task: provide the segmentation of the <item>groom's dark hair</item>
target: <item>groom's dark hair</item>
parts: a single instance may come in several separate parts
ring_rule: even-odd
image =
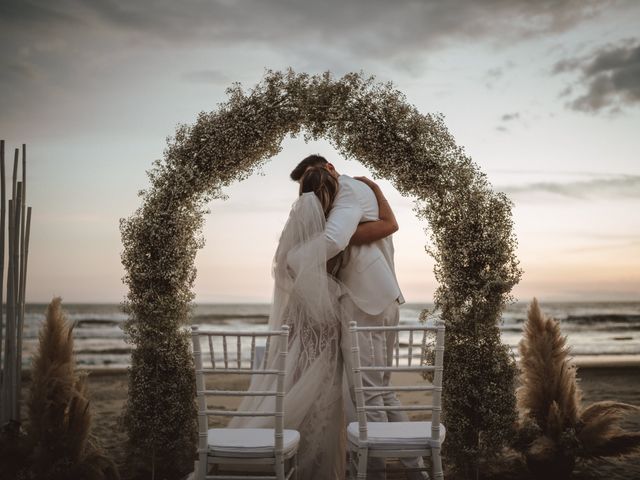
[[[325,158],[317,154],[312,154],[303,159],[294,169],[290,174],[290,178],[294,181],[298,182],[309,167],[322,166],[328,162]]]

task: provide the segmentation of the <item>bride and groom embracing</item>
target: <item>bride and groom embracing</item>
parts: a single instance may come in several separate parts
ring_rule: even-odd
[[[331,480],[345,478],[346,425],[355,420],[355,402],[351,370],[351,348],[348,329],[350,320],[366,326],[397,325],[399,318],[399,305],[404,302],[394,271],[394,249],[391,236],[398,228],[393,212],[379,187],[369,179],[338,174],[333,165],[320,155],[311,155],[300,162],[291,174],[291,179],[299,183],[299,197],[294,203],[280,238],[273,262],[274,292],[269,321],[270,330],[286,325],[290,327],[285,382],[285,427],[300,431],[299,466],[301,479]],[[395,336],[382,331],[359,337],[361,365],[390,365]],[[367,420],[372,422],[408,421],[405,411],[367,411]],[[367,392],[364,397],[367,405],[400,405],[394,392]],[[272,409],[273,397],[245,397],[238,410]],[[364,386],[386,386],[390,380],[388,372],[362,372]],[[263,417],[233,417],[230,427],[265,427]],[[274,379],[266,375],[254,375],[249,390],[266,390]],[[266,357],[275,362],[278,343],[271,342]],[[422,459],[404,459],[407,467],[423,467]],[[369,460],[371,470],[384,468],[384,459]],[[411,480],[429,478],[424,472],[412,472]],[[384,472],[370,472],[368,479],[384,478]]]

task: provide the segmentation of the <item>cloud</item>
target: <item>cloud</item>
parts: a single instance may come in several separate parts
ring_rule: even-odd
[[[503,114],[500,118],[500,124],[495,127],[497,131],[505,133],[509,131],[509,130],[505,124],[521,119],[521,116],[519,112],[512,112]]]
[[[296,2],[283,0],[207,1],[141,0],[133,2],[64,0],[53,2],[45,0],[4,0],[0,5],[0,27],[4,36],[0,51],[0,65],[27,63],[45,72],[46,81],[69,87],[91,73],[90,68],[108,68],[115,57],[151,52],[168,47],[175,49],[214,48],[228,49],[239,46],[250,46],[269,49],[291,60],[313,59],[323,51],[338,51],[357,69],[367,66],[368,62],[384,62],[411,71],[417,65],[421,67],[424,55],[453,43],[471,39],[475,42],[487,41],[497,45],[507,45],[533,36],[566,31],[617,2],[554,0],[496,2],[492,0],[413,1],[357,0],[346,2],[339,0]],[[0,72],[0,85],[25,89],[37,86],[25,76],[22,83],[14,76],[7,78],[3,68]],[[325,63],[315,66],[321,70],[333,67]]]
[[[500,67],[493,67],[495,68],[491,68],[486,71],[485,76],[488,79],[497,79],[501,78],[504,74],[504,68]]]
[[[505,69],[502,67],[494,67],[487,70],[484,75],[484,84],[487,89],[492,90],[497,83],[502,79],[505,73]]]
[[[486,88],[490,90],[494,89],[499,83],[504,83],[504,80],[509,80],[509,75],[512,70],[518,66],[513,60],[509,60],[501,66],[496,66],[488,69],[484,74],[483,80]]]
[[[617,45],[610,45],[596,50],[588,55],[581,57],[563,59],[555,64],[552,70],[554,74],[559,74],[579,72],[579,77],[576,83],[583,88],[583,93],[567,101],[567,107],[577,111],[596,113],[605,110],[614,113],[627,106],[640,103],[640,40],[632,39]],[[570,85],[561,92],[560,96],[565,97],[570,96],[576,89]]]
[[[609,176],[587,180],[568,182],[534,182],[522,185],[509,185],[496,187],[496,189],[505,193],[509,196],[520,197],[526,197],[532,194],[541,193],[545,193],[573,199],[608,198],[636,198],[640,199],[640,175],[619,175],[614,177]]]
[[[221,84],[225,85],[231,82],[230,78],[224,73],[220,71],[216,70],[200,70],[198,71],[189,72],[183,75],[184,79],[191,82],[204,83]]]
[[[458,36],[473,38],[490,36],[507,37],[565,31],[584,19],[593,17],[608,4],[618,2],[541,0],[536,2],[517,0],[496,3],[492,0],[410,1],[360,0],[348,2],[329,0],[321,2],[293,2],[281,0],[250,0],[235,2],[220,0],[200,1],[144,0],[133,2],[63,0],[53,3],[42,0],[30,1],[8,0],[0,11],[6,24],[18,22],[29,25],[80,24],[110,26],[122,32],[136,32],[142,36],[159,38],[171,41],[237,41],[256,40],[261,41],[321,39],[329,43],[348,43],[359,51],[393,51],[400,45],[417,51],[436,38]]]
[[[514,112],[512,113],[506,113],[501,116],[501,121],[506,122],[519,119],[520,117],[520,113],[518,112]]]

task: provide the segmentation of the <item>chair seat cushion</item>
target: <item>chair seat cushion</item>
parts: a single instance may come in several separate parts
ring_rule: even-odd
[[[213,456],[230,457],[270,457],[275,455],[275,446],[274,429],[264,428],[214,428],[208,430],[208,447],[209,455]],[[285,455],[296,450],[299,443],[300,437],[299,432],[295,430],[283,430],[283,451]]]
[[[431,440],[431,427],[432,425],[430,421],[417,421],[413,422],[368,422],[367,424],[369,449],[396,449],[400,447],[407,449],[412,448],[420,449],[440,446],[444,440],[446,431],[444,425],[440,423],[440,431],[439,440]],[[347,430],[349,442],[354,445],[358,445],[359,441],[359,426],[358,422],[353,422],[348,425]]]

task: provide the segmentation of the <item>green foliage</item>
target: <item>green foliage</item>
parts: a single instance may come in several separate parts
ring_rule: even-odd
[[[504,194],[494,192],[485,176],[456,143],[439,115],[422,114],[391,84],[381,84],[354,72],[335,80],[329,72],[313,75],[268,71],[262,81],[248,92],[237,83],[227,90],[228,100],[211,113],[201,112],[193,125],[181,125],[170,140],[163,159],[149,173],[151,187],[143,195],[143,204],[134,215],[120,224],[124,248],[122,256],[129,291],[125,305],[131,316],[125,327],[131,342],[136,346],[132,359],[129,400],[125,416],[133,457],[168,478],[189,470],[195,449],[195,408],[193,404],[193,370],[181,327],[187,323],[195,275],[194,258],[202,242],[200,235],[205,203],[214,198],[224,198],[220,188],[245,178],[280,151],[283,138],[303,132],[305,140],[327,138],[346,158],[359,160],[378,176],[389,179],[401,193],[416,197],[416,214],[428,222],[430,244],[426,250],[436,259],[435,274],[439,284],[434,300],[447,324],[444,384],[444,417],[448,431],[445,451],[449,462],[468,472],[476,471],[478,456],[491,454],[506,438],[515,419],[514,379],[515,365],[505,346],[500,343],[497,322],[521,274],[515,254],[516,242],[512,229],[511,204]]]

